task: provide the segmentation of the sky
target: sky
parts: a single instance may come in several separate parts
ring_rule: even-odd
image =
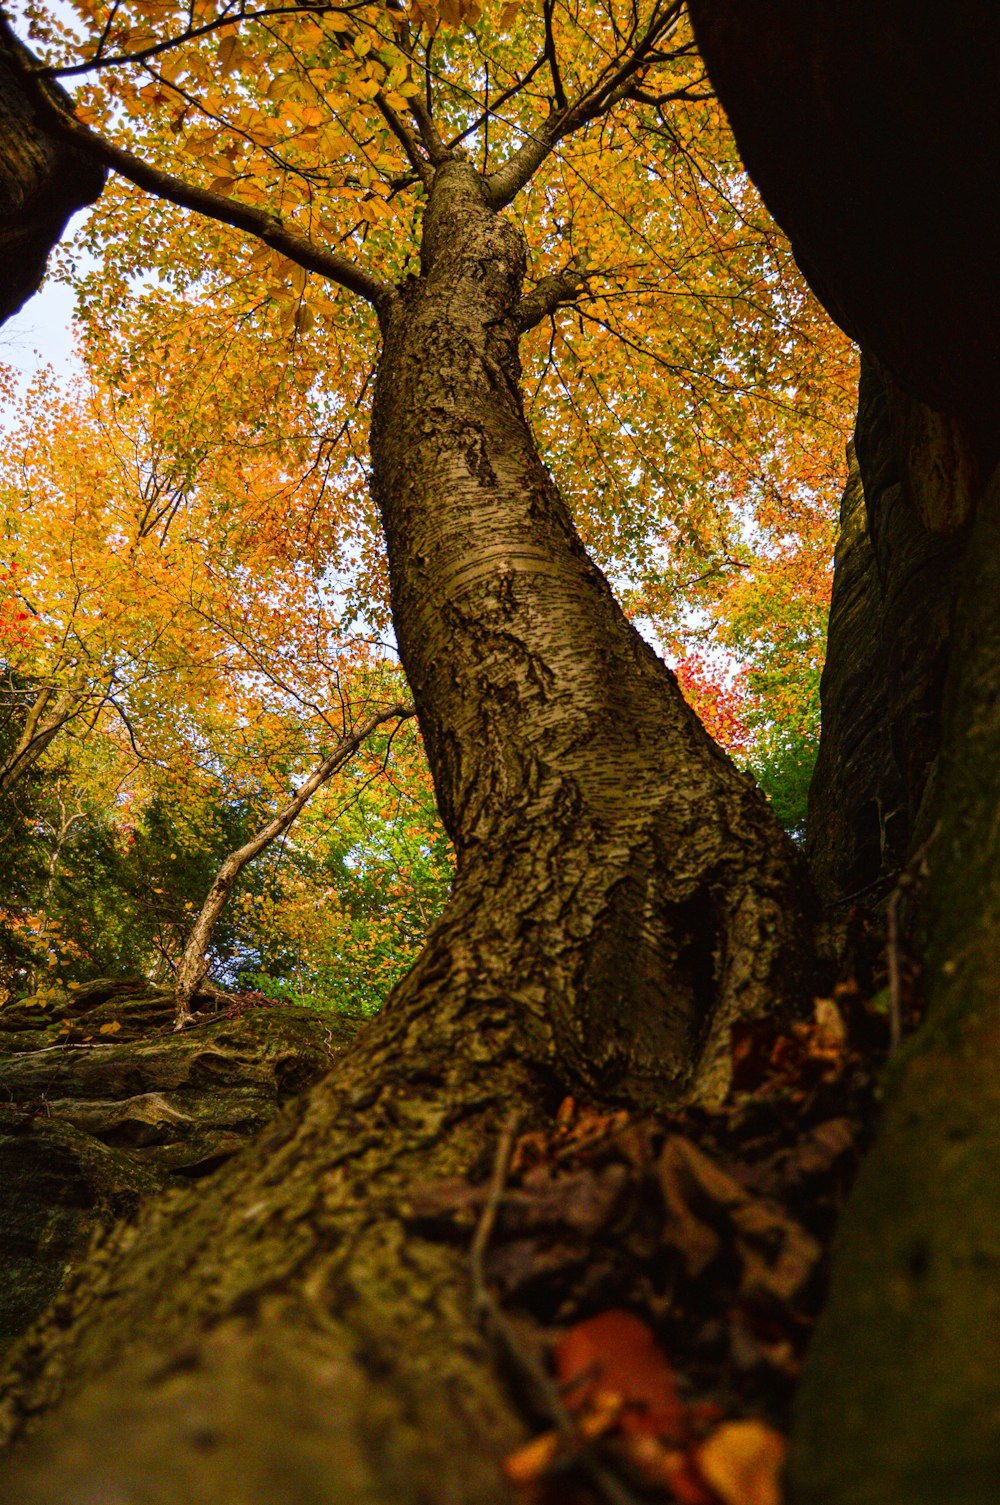
[[[16,370],[26,381],[44,365],[50,364],[61,374],[68,375],[74,367],[72,329],[74,306],[74,292],[63,284],[47,278],[40,291],[30,298],[20,311],[0,328],[0,361]],[[74,216],[62,238],[64,242],[80,228],[81,216]]]
[[[0,331],[0,359],[26,376],[32,375],[43,364],[50,363],[60,370],[68,369],[72,362],[72,322],[74,293],[64,285],[48,282]]]

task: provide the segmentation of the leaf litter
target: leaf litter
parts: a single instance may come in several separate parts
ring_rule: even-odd
[[[652,1117],[601,1111],[567,1096],[549,1128],[518,1133],[511,1124],[491,1183],[454,1178],[413,1189],[406,1215],[427,1236],[467,1241],[474,1234],[474,1281],[504,1368],[537,1435],[505,1461],[505,1473],[523,1505],[587,1505],[591,1502],[676,1502],[680,1505],[782,1505],[781,1478],[790,1408],[806,1347],[824,1297],[829,1240],[870,1134],[876,1103],[876,1077],[889,1045],[888,1021],[852,981],[815,1002],[812,1018],[783,1029],[768,1020],[739,1025],[733,1031],[733,1089],[719,1109],[693,1107]]]

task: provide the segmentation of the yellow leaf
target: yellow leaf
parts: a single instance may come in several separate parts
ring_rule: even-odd
[[[234,35],[226,35],[219,44],[217,59],[218,70],[221,77],[226,77],[238,67],[243,60],[243,53],[238,36]]]
[[[760,1421],[751,1419],[722,1423],[697,1450],[695,1457],[698,1469],[726,1505],[781,1505],[781,1477],[786,1451],[785,1439],[773,1429]]]
[[[98,1032],[102,1035],[111,1035],[120,1031],[121,1027],[121,1023],[117,1021],[102,1024]]]
[[[294,74],[284,73],[276,76],[267,89],[265,97],[271,102],[280,102],[297,89],[298,85],[298,80]]]

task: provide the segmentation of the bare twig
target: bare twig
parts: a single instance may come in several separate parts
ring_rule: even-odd
[[[631,1492],[597,1459],[566,1409],[557,1386],[536,1356],[525,1344],[489,1289],[485,1276],[485,1257],[503,1199],[521,1116],[515,1111],[509,1117],[499,1138],[489,1190],[470,1250],[470,1272],[476,1312],[502,1348],[507,1359],[529,1386],[536,1401],[565,1442],[573,1459],[586,1474],[589,1482],[607,1505],[638,1505]]]

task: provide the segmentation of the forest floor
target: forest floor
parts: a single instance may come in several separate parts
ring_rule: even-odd
[[[891,1048],[919,1013],[916,980],[906,965],[887,957],[871,915],[853,914],[840,979],[814,1003],[813,1018],[782,1031],[764,1022],[734,1031],[734,1086],[722,1108],[641,1118],[564,1099],[552,1133],[520,1132],[514,1118],[500,1138],[491,1180],[432,1183],[416,1190],[408,1214],[422,1235],[468,1244],[472,1290],[507,1378],[537,1436],[505,1463],[523,1505],[577,1505],[675,1501],[683,1505],[779,1505],[784,1451],[799,1372],[825,1294],[830,1241],[877,1115],[879,1077]]]

